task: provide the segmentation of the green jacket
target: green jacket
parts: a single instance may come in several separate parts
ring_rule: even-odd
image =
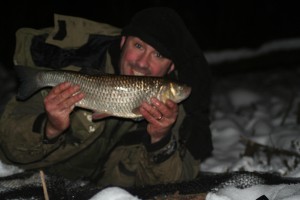
[[[94,181],[103,186],[108,185],[129,186],[161,183],[192,179],[197,175],[199,168],[199,159],[195,159],[186,148],[182,148],[178,141],[178,128],[184,116],[184,109],[180,106],[180,116],[171,133],[161,141],[156,144],[150,144],[144,123],[116,118],[109,118],[97,121],[91,121],[91,111],[76,108],[71,115],[71,126],[68,131],[54,141],[47,141],[44,137],[44,125],[46,121],[45,111],[43,105],[43,99],[49,91],[45,89],[37,93],[26,101],[19,101],[14,98],[7,104],[0,120],[0,140],[1,150],[0,155],[1,161],[27,169],[43,169],[47,172],[73,179],[87,178]],[[41,67],[66,69],[78,71],[90,67],[96,67],[110,73],[117,73],[115,56],[112,51],[114,42],[119,40],[120,29],[109,25],[71,16],[55,15],[55,27],[38,30],[27,28],[21,28],[16,32],[17,39],[14,60],[14,64],[39,68]]]

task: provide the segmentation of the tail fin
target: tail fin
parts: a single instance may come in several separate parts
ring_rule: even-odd
[[[21,100],[24,100],[28,98],[41,88],[38,84],[37,79],[37,75],[40,70],[32,68],[33,67],[19,66],[14,66],[14,68],[17,74],[18,79],[19,77],[20,84],[17,93],[17,98]]]

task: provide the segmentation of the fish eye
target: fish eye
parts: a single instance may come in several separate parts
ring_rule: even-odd
[[[184,87],[179,85],[177,88],[177,92],[179,93],[184,90]]]

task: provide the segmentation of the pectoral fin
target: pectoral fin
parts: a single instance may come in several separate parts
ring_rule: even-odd
[[[137,108],[132,109],[132,113],[134,113],[136,115],[141,115],[140,110],[139,111],[140,107],[135,107]]]
[[[135,121],[138,122],[144,120],[144,117],[137,117],[132,119]]]
[[[137,107],[133,109],[132,112],[133,113],[138,116],[140,116],[132,119],[135,121],[140,121],[144,119],[143,115],[142,117],[140,111],[140,109],[139,111],[140,107]]]
[[[92,120],[97,120],[112,116],[113,115],[111,115],[107,113],[102,113],[96,112],[92,114]]]

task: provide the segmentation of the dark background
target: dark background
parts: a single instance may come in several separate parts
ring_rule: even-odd
[[[19,28],[23,27],[38,28],[53,26],[53,13],[82,17],[101,22],[109,23],[116,26],[121,27],[127,24],[134,13],[143,8],[153,6],[167,6],[176,9],[183,18],[190,30],[197,40],[200,46],[205,51],[214,50],[232,49],[245,47],[250,48],[258,48],[262,43],[283,38],[292,38],[300,36],[300,13],[299,8],[294,1],[258,0],[225,1],[207,0],[196,1],[186,0],[154,0],[150,1],[134,0],[119,1],[119,0],[100,1],[94,0],[81,0],[65,1],[54,0],[52,1],[38,1],[34,3],[27,1],[20,2],[16,1],[10,1],[11,5],[1,6],[1,13],[0,61],[6,66],[12,65],[12,57],[15,45],[15,31]]]

